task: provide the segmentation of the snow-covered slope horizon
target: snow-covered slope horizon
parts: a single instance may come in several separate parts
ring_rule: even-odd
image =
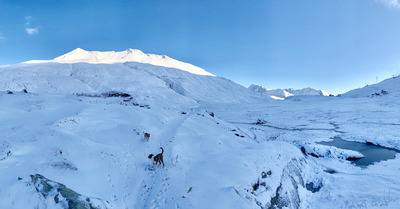
[[[400,96],[400,76],[394,76],[394,77],[386,79],[376,84],[368,85],[362,88],[351,90],[343,94],[343,96],[358,97],[366,97],[383,96],[387,95],[396,96]]]
[[[44,63],[48,62],[67,63],[80,63],[103,64],[109,64],[131,62],[145,63],[164,67],[180,69],[194,74],[202,75],[215,76],[208,72],[203,69],[188,63],[186,63],[176,60],[165,55],[146,54],[141,51],[137,49],[128,49],[124,51],[117,52],[113,51],[88,51],[78,48],[70,52],[60,56],[52,60],[35,60],[24,62],[27,63]]]
[[[293,89],[294,88],[280,89],[270,89],[260,85],[256,84],[251,84],[248,88],[250,91],[270,97],[276,99],[284,99],[291,96],[329,96],[329,93],[326,92],[322,90],[318,90],[311,88],[310,87],[297,90]]]

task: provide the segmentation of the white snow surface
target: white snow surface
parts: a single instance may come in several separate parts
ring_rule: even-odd
[[[271,98],[276,99],[282,100],[288,97],[293,96],[329,96],[329,93],[326,92],[322,90],[317,90],[309,87],[298,90],[292,89],[293,88],[281,89],[270,89],[260,85],[256,84],[251,84],[248,88],[250,91],[255,92],[259,94],[264,95]]]
[[[135,62],[144,63],[171,68],[175,68],[180,69],[194,74],[203,75],[207,75],[212,76],[214,75],[199,67],[173,59],[165,55],[146,54],[141,51],[137,49],[128,49],[124,51],[117,52],[113,51],[88,51],[78,48],[68,53],[51,60],[33,60],[24,63],[41,63],[46,62],[69,63],[81,63],[104,64],[109,64],[131,62]]]
[[[357,167],[344,159],[350,157],[360,157],[361,153],[318,144],[322,141],[329,141],[336,136],[349,141],[371,142],[400,150],[400,107],[399,96],[389,94],[381,97],[290,97],[282,101],[268,99],[226,79],[215,76],[198,75],[177,69],[134,62],[107,64],[40,62],[0,67],[0,173],[0,208],[69,208],[56,201],[57,192],[45,196],[33,186],[30,175],[40,174],[52,181],[60,183],[94,202],[98,208],[252,208],[398,208],[400,191],[400,159],[398,154],[395,159],[376,163],[365,168]],[[154,169],[152,163],[147,157],[150,153],[156,154],[160,152],[160,146],[164,148],[165,167],[160,166]],[[106,97],[111,93],[125,93],[131,95],[126,97]],[[306,188],[310,183],[321,189],[314,193]],[[314,153],[318,158],[302,154],[301,147],[308,153]],[[150,141],[143,139],[144,132],[151,133]]]

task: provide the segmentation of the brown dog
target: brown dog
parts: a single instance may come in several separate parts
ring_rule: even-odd
[[[149,141],[150,135],[150,133],[144,133],[144,139],[147,141]]]
[[[160,164],[160,166],[162,162],[164,168],[163,156],[163,153],[164,151],[162,147],[160,147],[162,151],[162,152],[158,154],[155,156],[152,154],[149,155],[148,158],[153,160],[154,169],[156,168],[157,164]]]

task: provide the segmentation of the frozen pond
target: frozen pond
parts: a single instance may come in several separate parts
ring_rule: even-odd
[[[354,161],[355,165],[362,167],[366,167],[366,166],[374,164],[375,162],[379,162],[383,160],[394,159],[396,154],[400,152],[399,150],[387,148],[381,146],[364,143],[356,142],[346,141],[338,137],[335,137],[333,141],[329,142],[320,142],[319,144],[338,147],[338,148],[352,150],[359,152],[365,156],[364,158],[358,159],[348,159]]]

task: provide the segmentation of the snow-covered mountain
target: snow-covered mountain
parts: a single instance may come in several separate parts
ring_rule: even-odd
[[[394,76],[396,77],[389,78],[382,81],[376,84],[368,85],[362,88],[355,89],[343,94],[343,96],[358,97],[366,97],[383,96],[387,95],[396,96],[400,96],[400,76]]]
[[[398,130],[400,114],[400,99],[391,97],[373,98],[334,97],[327,99],[320,97],[308,97],[304,99],[280,101],[271,100],[227,79],[216,76],[200,75],[178,67],[173,68],[117,58],[118,62],[110,62],[115,53],[88,52],[90,59],[83,53],[55,59],[65,60],[33,61],[20,64],[0,67],[0,169],[0,208],[70,209],[79,208],[109,209],[162,208],[170,209],[185,208],[258,208],[399,208],[400,180],[397,175],[400,168],[400,157],[377,163],[364,168],[356,167],[345,159],[364,157],[360,152],[319,144],[337,137],[350,141],[368,142],[400,150],[400,136]],[[162,146],[165,166],[154,167],[148,155],[161,153]],[[143,133],[150,133],[150,140],[144,140]],[[283,95],[297,92],[284,90]],[[255,91],[263,92],[262,87]],[[302,92],[310,94],[309,89]]]
[[[318,90],[308,87],[309,88],[305,88],[298,90],[297,90],[290,88],[284,90],[294,95],[295,96],[329,96],[329,93],[328,93],[323,90]]]
[[[136,51],[130,50],[122,52],[90,52],[78,49],[67,54],[50,61],[30,61],[20,64],[2,67],[0,73],[0,91],[20,91],[26,88],[29,92],[40,93],[100,93],[108,91],[135,92],[149,92],[167,95],[171,93],[176,94],[183,98],[205,102],[209,101],[218,102],[235,102],[250,101],[257,97],[244,87],[224,78],[213,76],[209,73],[199,68],[196,72],[185,68],[186,64],[180,65],[176,68],[164,67],[159,65],[147,64],[147,62],[165,60],[168,66],[181,62],[157,55],[150,55],[144,54],[137,50]],[[133,62],[138,56],[144,59],[137,62]],[[174,61],[169,63],[168,59]],[[189,64],[186,66],[193,66]]]
[[[291,96],[328,96],[330,95],[326,92],[322,90],[316,90],[312,88],[304,88],[300,90],[296,90],[291,88],[283,89],[269,89],[260,85],[256,84],[251,84],[248,88],[250,91],[258,93],[276,99],[284,99]]]
[[[46,62],[69,63],[81,63],[104,64],[109,64],[131,62],[147,63],[153,65],[179,69],[195,74],[202,75],[207,75],[212,76],[214,75],[199,67],[173,59],[165,55],[146,54],[139,50],[135,49],[128,49],[124,51],[117,52],[113,51],[99,52],[101,51],[88,51],[78,48],[64,55],[62,55],[52,60],[42,61],[44,60],[36,60],[25,62],[28,63],[41,63]]]

